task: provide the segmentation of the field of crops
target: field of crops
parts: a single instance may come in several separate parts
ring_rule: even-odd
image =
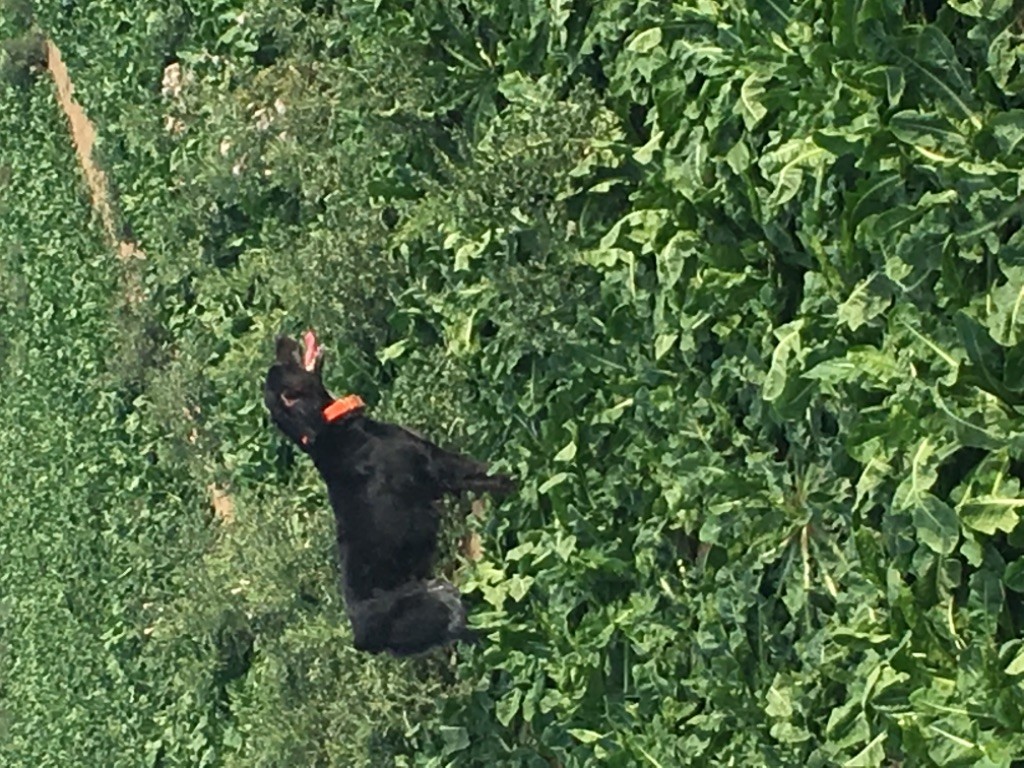
[[[1014,0],[503,0],[366,1],[0,0],[0,766],[257,766],[586,768],[590,766],[1022,766],[1024,753],[1024,17]],[[335,392],[359,392],[377,417],[402,422],[520,476],[522,490],[465,521],[452,514],[441,568],[461,585],[484,644],[406,661],[355,653],[337,586],[333,521],[316,471],[267,424],[260,388],[276,334],[311,327],[328,347],[326,378]],[[57,48],[97,139],[90,158],[106,176],[105,201],[83,168],[47,39]],[[484,555],[472,562],[456,543],[474,530]]]

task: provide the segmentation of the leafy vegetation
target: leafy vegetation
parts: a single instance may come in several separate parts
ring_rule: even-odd
[[[7,3],[0,36],[11,42],[54,38],[99,134],[98,159],[112,179],[120,221],[146,258],[120,265],[91,209],[49,80],[4,68],[0,135],[21,137],[3,157],[0,232],[3,388],[0,428],[0,725],[6,765],[666,766],[685,765],[1009,766],[1024,758],[1024,496],[1023,204],[1024,22],[1011,0],[721,2],[304,2],[38,3]],[[359,391],[380,416],[406,422],[521,475],[523,492],[469,522],[483,536],[484,559],[448,558],[490,638],[482,649],[402,663],[352,653],[337,592],[326,503],[313,471],[266,428],[258,393],[274,333],[312,324],[331,345],[328,373],[338,391]],[[235,519],[219,520],[210,512],[210,485],[230,490]]]

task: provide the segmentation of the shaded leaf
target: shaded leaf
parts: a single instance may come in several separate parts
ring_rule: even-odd
[[[918,539],[936,553],[944,555],[951,554],[957,546],[960,535],[960,521],[952,508],[931,493],[922,494],[913,508],[913,519]]]

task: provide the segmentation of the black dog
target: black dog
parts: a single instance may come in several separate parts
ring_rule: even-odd
[[[326,484],[335,517],[342,564],[345,602],[357,649],[377,653],[386,650],[397,656],[416,654],[458,640],[474,642],[478,636],[466,625],[466,614],[457,589],[446,580],[431,578],[441,516],[435,503],[445,494],[458,494],[464,491],[506,493],[515,488],[515,481],[507,475],[488,475],[486,464],[447,451],[401,427],[366,418],[362,401],[355,395],[335,400],[326,390],[321,379],[323,355],[311,330],[305,337],[305,355],[297,341],[287,337],[278,337],[275,363],[269,368],[264,387],[264,401],[276,426],[310,456]]]

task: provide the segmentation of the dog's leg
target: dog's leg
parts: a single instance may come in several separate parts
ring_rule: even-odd
[[[447,451],[434,446],[433,458],[437,479],[446,493],[458,494],[468,491],[476,493],[488,493],[498,496],[506,495],[516,490],[517,482],[513,477],[503,474],[489,474],[487,464],[465,456]]]
[[[466,626],[466,613],[457,589],[443,578],[426,582],[413,582],[396,590],[376,593],[374,597],[350,604],[348,613],[353,629],[355,648],[375,654],[386,650],[396,656],[408,656],[418,654],[456,641],[477,642],[477,634]]]

